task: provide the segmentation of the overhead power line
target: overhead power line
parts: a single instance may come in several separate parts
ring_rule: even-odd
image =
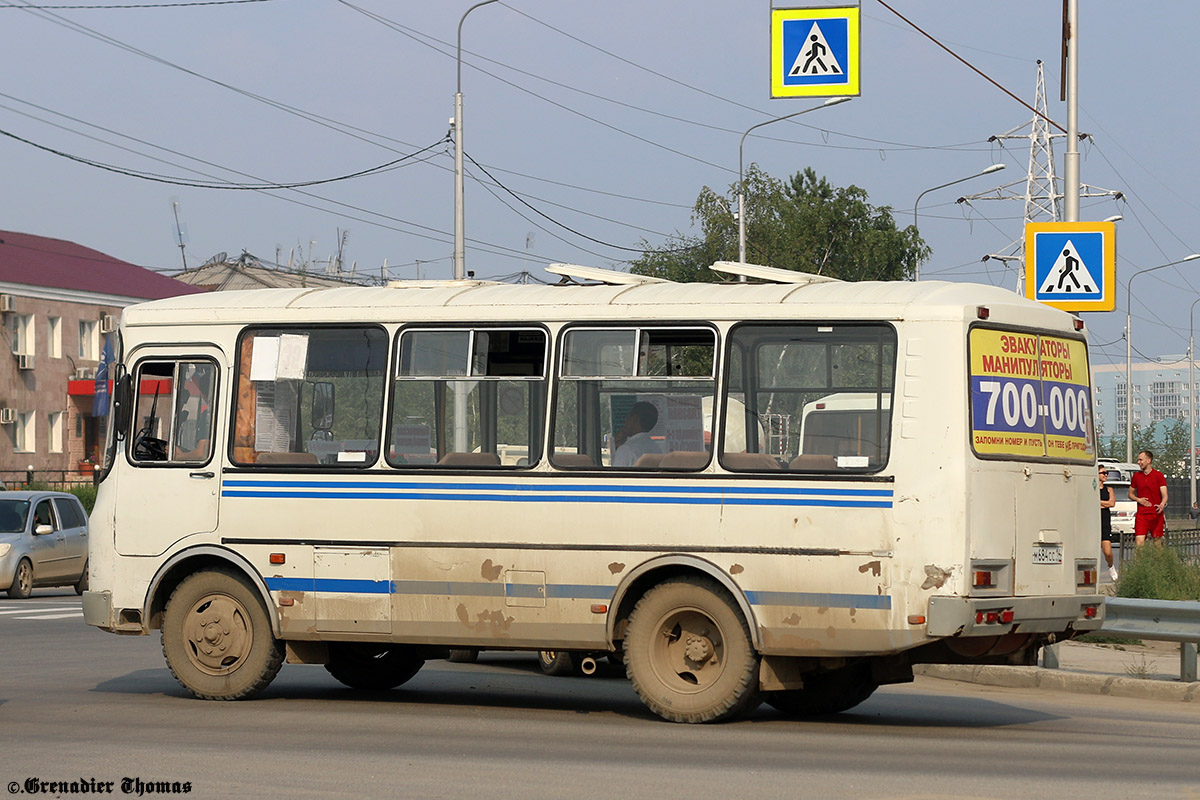
[[[190,180],[137,170],[119,167],[61,151],[32,141],[0,128],[0,135],[4,136],[46,152],[75,162],[118,174],[150,181],[193,188],[227,190],[260,191],[290,189],[333,183],[384,172],[396,167],[404,162],[447,142],[446,137],[420,150],[384,164],[337,177],[288,183],[235,184],[226,182]]]

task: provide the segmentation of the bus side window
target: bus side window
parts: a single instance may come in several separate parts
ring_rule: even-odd
[[[134,464],[160,463],[193,465],[206,463],[211,457],[217,380],[216,364],[206,360],[155,360],[139,363],[132,385],[133,431],[130,440],[130,457]]]
[[[735,328],[730,337],[729,393],[726,402],[722,465],[730,471],[770,471],[777,468],[755,458],[769,457],[778,467],[790,471],[812,473],[879,470],[887,463],[891,428],[891,407],[896,358],[895,334],[890,326],[878,324],[790,325],[745,323]]]
[[[575,328],[564,333],[562,361],[559,370],[551,463],[563,470],[600,467],[645,471],[693,471],[706,468],[710,460],[711,441],[705,427],[706,408],[710,417],[715,385],[716,333],[708,328]]]
[[[235,464],[360,469],[373,466],[379,457],[387,356],[387,334],[377,326],[329,327],[251,329],[243,332],[238,353],[232,457]]]
[[[387,455],[389,465],[399,468],[441,467],[470,469],[527,468],[541,461],[546,396],[548,339],[544,330],[532,328],[479,328],[471,329],[405,329],[398,340]]]

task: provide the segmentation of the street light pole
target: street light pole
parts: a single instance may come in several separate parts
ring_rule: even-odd
[[[918,209],[919,203],[925,194],[979,177],[1005,169],[1006,165],[1002,163],[995,163],[974,174],[936,186],[932,187],[921,192],[914,203],[914,222],[913,226],[919,231],[918,220]],[[914,276],[914,280],[920,280],[920,266],[918,262],[915,268]]]
[[[1133,279],[1141,275],[1194,260],[1200,259],[1200,254],[1191,254],[1181,259],[1160,265],[1132,274],[1127,281],[1126,295],[1127,309],[1127,317],[1125,329],[1126,349],[1126,462],[1133,462],[1132,422],[1133,400],[1131,371],[1132,367],[1131,322],[1131,309],[1133,297],[1131,291]]]
[[[739,143],[738,200],[738,240],[739,244],[738,257],[740,263],[746,263],[746,238],[743,175],[743,150],[745,139],[755,129],[780,121],[788,119],[820,109],[847,102],[853,98],[844,96],[827,99],[822,105],[806,109],[762,122],[752,126],[743,134]],[[739,279],[744,282],[748,279],[743,275]]]
[[[475,9],[500,0],[484,0],[470,7],[463,15],[458,25],[457,48],[456,52],[457,72],[456,92],[454,98],[455,177],[454,279],[459,280],[465,279],[465,222],[464,199],[463,130],[462,59],[462,28],[468,14]]]
[[[1194,345],[1194,311],[1196,306],[1200,301],[1198,297],[1192,304],[1189,310],[1189,345],[1188,350],[1189,372],[1189,397],[1190,469],[1189,473],[1190,501],[1193,506],[1197,500],[1196,459],[1196,438],[1195,434],[1196,418],[1196,401],[1194,360],[1195,356]]]

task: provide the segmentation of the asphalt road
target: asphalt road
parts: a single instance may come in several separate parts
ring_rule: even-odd
[[[430,663],[402,689],[371,696],[342,688],[320,667],[287,665],[267,692],[257,700],[226,704],[189,699],[163,664],[158,637],[118,637],[86,627],[74,594],[42,591],[26,602],[0,598],[0,788],[24,794],[25,781],[110,781],[119,797],[123,778],[190,784],[190,797],[604,798],[891,797],[895,798],[1092,797],[1200,797],[1200,708],[1184,704],[978,686],[921,678],[911,685],[885,688],[852,712],[818,721],[788,721],[764,705],[748,720],[710,727],[664,723],[647,713],[622,677],[554,678],[541,675],[529,654],[484,654],[479,664]]]

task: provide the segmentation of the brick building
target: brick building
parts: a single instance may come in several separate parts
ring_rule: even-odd
[[[33,468],[36,479],[54,481],[86,478],[103,454],[103,420],[92,415],[96,372],[107,337],[115,332],[122,308],[143,301],[204,291],[198,288],[71,242],[16,232],[0,231],[0,327],[12,358],[0,358],[0,481],[22,483],[27,469]]]

